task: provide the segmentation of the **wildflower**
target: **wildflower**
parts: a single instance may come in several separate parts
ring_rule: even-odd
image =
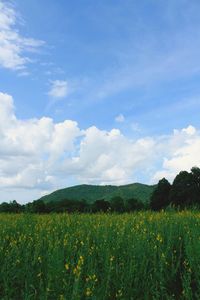
[[[69,270],[69,264],[67,262],[65,265],[65,269],[68,270]]]
[[[98,280],[95,274],[92,276],[93,281],[95,282],[99,281]]]
[[[82,264],[84,260],[83,256],[80,256],[79,259],[79,263]]]
[[[122,297],[122,291],[123,290],[119,289],[116,294],[116,298],[118,298]]]
[[[111,263],[114,259],[114,256],[111,256],[110,259]]]
[[[86,295],[88,297],[90,297],[92,294],[92,290],[90,288],[86,288],[85,296]]]
[[[157,241],[161,243],[163,242],[163,240],[160,234],[158,234],[156,238]]]
[[[74,268],[73,273],[76,277],[79,277],[81,272],[82,266],[84,264],[84,260],[83,256],[80,256],[78,262],[77,266]]]

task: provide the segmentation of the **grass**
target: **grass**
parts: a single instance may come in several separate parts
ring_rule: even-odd
[[[156,213],[146,212],[118,215],[100,214],[96,215],[78,214],[70,215],[66,214],[42,215],[12,215],[0,214],[0,299],[5,300],[18,299],[58,299],[62,300],[95,299],[125,299],[129,300],[134,299],[200,299],[200,214],[196,212],[171,212]]]

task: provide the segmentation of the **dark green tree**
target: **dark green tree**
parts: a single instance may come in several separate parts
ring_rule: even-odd
[[[152,194],[150,201],[150,208],[154,210],[160,210],[166,207],[170,204],[169,196],[171,188],[171,184],[169,183],[167,179],[163,178],[158,183],[158,184],[156,188]]]
[[[183,207],[191,205],[195,203],[195,187],[194,178],[193,174],[186,171],[181,171],[175,178],[173,182],[172,187],[170,193],[170,202],[176,206]]]
[[[13,201],[9,203],[10,207],[10,211],[14,213],[19,213],[23,211],[23,206],[22,206],[15,200],[13,200]]]
[[[14,200],[9,203],[4,202],[1,204],[0,205],[0,212],[16,213],[19,213],[24,211],[24,206],[19,204],[16,200]]]
[[[109,202],[104,200],[104,199],[100,200],[96,200],[92,206],[92,212],[100,212],[100,211],[104,212],[108,211],[110,207],[110,203]]]
[[[10,212],[10,207],[9,203],[5,202],[4,202],[0,204],[0,212]]]
[[[140,201],[138,199],[132,198],[130,199],[128,199],[125,204],[125,208],[127,212],[129,212],[143,209],[144,208],[144,204]]]
[[[115,196],[117,197],[113,197],[110,202],[111,206],[111,210],[114,211],[119,212],[123,212],[125,211],[124,200],[119,196]]]
[[[199,206],[200,204],[200,168],[196,167],[194,167],[191,169],[191,173],[193,178],[193,183],[192,196],[193,202]]]
[[[31,206],[31,208],[32,212],[37,213],[46,213],[46,207],[45,203],[41,200],[36,200],[35,202],[34,200]]]

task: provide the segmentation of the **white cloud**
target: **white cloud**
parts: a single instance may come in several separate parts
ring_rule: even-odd
[[[194,135],[196,133],[196,129],[192,126],[190,125],[186,128],[182,129],[182,132],[184,132],[189,135]]]
[[[13,70],[22,70],[26,67],[27,63],[31,62],[31,59],[25,54],[28,52],[32,52],[36,49],[44,44],[44,42],[40,40],[35,40],[37,39],[23,37],[18,31],[16,27],[17,19],[17,14],[12,6],[5,2],[0,0],[0,65],[1,67]]]
[[[123,123],[125,120],[125,118],[123,114],[118,114],[120,115],[116,116],[115,121],[119,123]]]
[[[150,138],[146,138],[135,141],[130,140],[121,134],[119,130],[115,129],[108,131],[102,131],[95,127],[90,127],[85,132],[85,134],[80,144],[79,155],[72,160],[68,160],[63,167],[66,168],[68,167],[75,172],[77,177],[80,182],[98,183],[121,184],[129,182],[137,177],[136,169],[139,172],[144,164],[148,162],[149,158],[153,159],[154,155],[153,151],[154,147],[154,140]]]
[[[61,80],[54,80],[56,81],[51,81],[51,88],[48,94],[50,96],[54,98],[62,98],[66,97],[69,93],[69,86],[67,81]]]
[[[163,146],[166,147],[166,151],[162,153],[166,155],[163,160],[162,169],[156,172],[153,179],[157,181],[162,177],[166,177],[172,181],[176,175],[178,173],[182,170],[190,170],[192,166],[200,166],[200,159],[199,155],[200,149],[200,133],[197,129],[190,125],[188,127],[181,130],[174,130],[174,134],[168,138]]]
[[[43,188],[46,186],[50,187],[54,181],[54,174],[53,169],[56,163],[67,153],[73,152],[75,139],[82,134],[76,122],[69,120],[55,124],[52,119],[44,117],[40,119],[32,119],[24,121],[17,119],[15,115],[13,101],[12,97],[6,94],[0,93],[0,138],[1,142],[0,155],[0,187],[21,188]]]
[[[11,196],[19,200],[27,201],[39,197],[41,193],[64,187],[73,183],[114,184],[122,184],[136,181],[143,176],[153,182],[155,182],[164,176],[172,180],[179,170],[188,170],[195,165],[200,166],[200,160],[199,156],[200,148],[200,132],[191,125],[180,130],[175,130],[173,134],[167,136],[149,137],[142,137],[136,140],[132,140],[124,135],[117,129],[113,129],[109,131],[101,130],[94,126],[90,127],[85,130],[81,130],[76,122],[69,120],[59,123],[55,123],[51,118],[45,117],[38,119],[21,120],[16,117],[13,100],[11,96],[0,92],[0,138],[1,142],[0,153],[0,200],[9,200]]]

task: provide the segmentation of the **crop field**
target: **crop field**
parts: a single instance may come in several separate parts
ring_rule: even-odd
[[[119,215],[103,214],[74,214],[30,215],[22,214],[17,215],[0,214],[0,299],[10,300],[15,299],[58,299],[62,300],[95,299],[149,299],[200,299],[200,214],[196,212],[162,212],[158,213],[146,212]]]

